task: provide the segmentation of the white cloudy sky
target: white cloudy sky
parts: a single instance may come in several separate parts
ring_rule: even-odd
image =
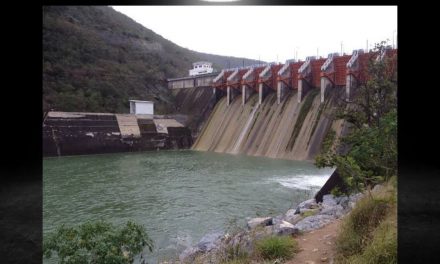
[[[215,54],[258,59],[269,62],[274,61],[284,62],[285,60],[294,58],[303,59],[307,56],[314,56],[318,54],[325,57],[328,53],[341,51],[341,41],[343,51],[350,54],[353,49],[367,49],[367,39],[370,48],[379,41],[389,39],[389,44],[393,45],[393,35],[397,47],[397,6],[112,6],[116,10],[125,14],[141,24],[177,44],[184,47],[197,51]]]

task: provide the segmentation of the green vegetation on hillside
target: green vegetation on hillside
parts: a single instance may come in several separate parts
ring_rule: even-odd
[[[243,62],[248,65],[258,61],[195,52],[178,46],[159,35],[137,23],[133,20],[109,7],[101,6],[97,7],[85,6],[44,6],[43,14],[43,110],[106,112],[128,112],[129,104],[128,99],[150,100],[155,102],[155,113],[170,113],[174,111],[174,97],[167,88],[165,79],[187,76],[193,62],[201,60],[211,61],[218,70],[228,64],[232,66],[241,66]]]
[[[371,60],[368,67],[368,73],[371,79],[358,87],[351,101],[347,102],[340,106],[338,116],[351,124],[349,133],[336,143],[336,147],[327,149],[322,154],[317,156],[315,162],[319,167],[328,166],[336,166],[348,188],[354,191],[361,191],[377,183],[384,182],[392,176],[397,175],[397,90],[396,71],[389,71],[394,63],[391,59],[385,57],[382,61]],[[381,52],[385,49],[383,43],[376,45],[376,51]],[[337,152],[343,147],[349,148],[346,154]]]

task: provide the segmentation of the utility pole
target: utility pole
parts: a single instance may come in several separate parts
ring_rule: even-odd
[[[319,60],[319,48],[317,48],[317,57]]]
[[[341,56],[343,56],[343,42],[341,40]]]
[[[366,51],[368,54],[369,50],[368,43],[368,38],[366,41]]]

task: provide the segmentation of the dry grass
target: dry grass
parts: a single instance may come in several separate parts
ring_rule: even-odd
[[[397,209],[396,202],[397,192],[395,186],[395,177],[387,183],[383,189],[372,193],[372,196],[367,195],[361,200],[357,204],[353,210],[343,223],[341,230],[336,243],[338,255],[336,263],[361,263],[365,264],[374,263],[397,263]]]

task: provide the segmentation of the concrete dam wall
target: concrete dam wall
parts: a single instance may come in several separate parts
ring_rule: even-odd
[[[187,119],[185,122],[185,124],[191,131],[192,136],[194,141],[198,137],[201,131],[203,126],[211,113],[215,105],[215,96],[213,93],[212,89],[208,88],[204,86],[196,87],[181,89],[175,89],[171,91],[175,97],[176,112],[183,115],[186,115]]]
[[[246,104],[242,104],[242,95],[237,95],[228,107],[227,97],[223,97],[217,104],[191,149],[200,151],[210,151],[234,154],[246,154],[246,155],[295,160],[312,160],[320,151],[323,140],[330,130],[334,130],[336,138],[346,131],[343,121],[333,120],[336,101],[344,93],[344,89],[332,89],[326,92],[328,96],[325,102],[321,103],[319,89],[314,89],[307,93],[302,101],[298,102],[298,92],[294,90],[288,92],[281,102],[277,105],[277,93],[269,93],[259,106],[259,96],[256,92],[248,99]]]

